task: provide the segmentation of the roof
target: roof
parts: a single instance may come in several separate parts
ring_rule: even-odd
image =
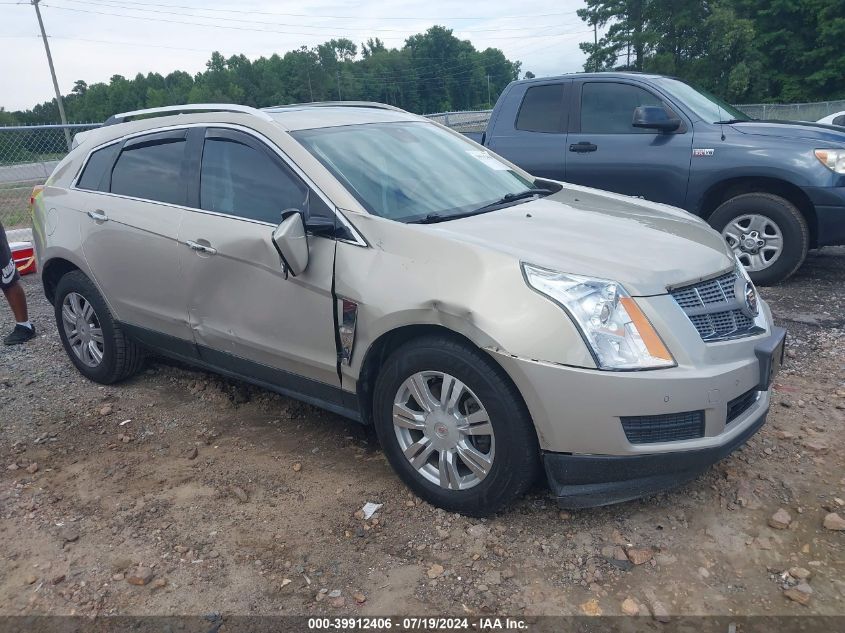
[[[568,73],[560,75],[548,77],[535,77],[530,79],[520,80],[513,83],[532,83],[539,82],[543,83],[551,80],[570,79],[592,79],[596,78],[609,79],[634,78],[653,79],[667,76],[658,74],[646,73],[634,71],[608,71],[606,72],[590,72]]]
[[[289,131],[314,128],[335,127],[347,125],[403,121],[425,120],[421,117],[393,107],[361,102],[333,103],[322,103],[302,104],[262,109],[285,129]]]
[[[205,121],[211,122],[228,114],[248,115],[257,119],[275,123],[286,130],[293,130],[369,123],[420,120],[418,116],[409,113],[393,106],[372,102],[346,101],[348,102],[321,102],[278,106],[260,109],[236,104],[190,104],[166,106],[139,110],[112,115],[104,124],[104,128],[127,123],[185,116],[191,116],[195,122],[205,116]]]

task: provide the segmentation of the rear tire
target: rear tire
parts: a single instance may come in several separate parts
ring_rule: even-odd
[[[144,361],[143,349],[136,343],[130,340],[113,318],[106,303],[93,283],[85,274],[77,270],[64,275],[57,284],[54,304],[56,321],[62,343],[70,359],[81,373],[92,381],[104,384],[110,384],[126,379],[139,371]]]
[[[749,193],[732,197],[717,208],[708,219],[710,225],[720,232],[743,263],[753,281],[760,285],[770,285],[785,280],[797,271],[805,259],[809,245],[809,232],[806,220],[796,206],[782,197],[766,193]]]
[[[374,394],[374,419],[376,433],[390,463],[402,480],[419,496],[435,506],[472,516],[489,515],[503,508],[526,492],[535,480],[540,468],[539,446],[531,418],[519,393],[501,368],[480,350],[448,336],[434,335],[410,341],[392,353],[377,376]],[[421,393],[429,406],[420,406],[415,402]],[[405,412],[396,425],[396,406]],[[415,466],[411,458],[420,459]]]

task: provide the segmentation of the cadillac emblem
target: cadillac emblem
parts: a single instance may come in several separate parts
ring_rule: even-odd
[[[743,310],[749,318],[753,318],[757,316],[759,311],[758,302],[756,291],[752,283],[748,281],[746,281],[744,289],[744,303]]]

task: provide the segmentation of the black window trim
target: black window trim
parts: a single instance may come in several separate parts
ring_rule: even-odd
[[[186,205],[181,205],[112,193],[108,191],[98,191],[78,188],[77,184],[91,156],[94,152],[113,144],[119,143],[152,133],[176,130],[186,130],[188,146],[187,151],[191,152],[190,142],[191,138],[189,131],[195,128],[224,128],[238,130],[255,138],[280,160],[300,179],[306,184],[311,191],[319,196],[350,234],[352,238],[336,237],[336,241],[366,248],[371,246],[357,229],[345,216],[341,208],[328,197],[299,166],[290,159],[276,144],[259,132],[239,124],[219,122],[200,122],[143,130],[113,139],[91,148],[70,186],[69,189],[85,193],[154,203],[194,212],[216,215],[246,222],[256,223],[276,228],[273,224],[232,215],[209,211]],[[189,156],[191,162],[196,156]]]
[[[573,87],[570,92],[570,103],[569,134],[581,134],[581,105],[583,85],[590,83],[600,83],[623,84],[642,89],[661,101],[669,113],[674,115],[681,120],[681,126],[675,131],[669,133],[670,135],[686,133],[689,129],[686,116],[680,112],[664,94],[648,84],[644,84],[624,78],[615,77],[609,78],[589,77],[591,78],[580,78],[573,83]]]
[[[571,108],[567,106],[571,89],[572,81],[551,80],[549,81],[533,83],[527,86],[525,91],[522,95],[521,100],[513,121],[513,130],[519,132],[537,134],[545,134],[566,135],[568,132],[569,123],[571,119]],[[518,121],[528,93],[531,89],[550,85],[553,86],[560,85],[562,88],[561,101],[560,100],[561,114],[559,124],[559,130],[554,132],[524,129],[517,127]]]

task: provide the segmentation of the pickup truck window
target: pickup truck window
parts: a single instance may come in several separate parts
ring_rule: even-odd
[[[581,96],[581,133],[608,134],[654,134],[653,130],[632,127],[634,109],[641,106],[663,106],[663,102],[651,93],[641,88],[628,84],[605,82],[592,82],[583,84]]]
[[[322,163],[371,214],[403,222],[417,222],[429,216],[437,216],[441,219],[462,215],[503,199],[508,194],[520,194],[533,187],[533,183],[514,171],[497,157],[456,135],[440,128],[433,123],[412,121],[341,126],[294,131],[290,134]]]
[[[710,94],[694,88],[688,84],[668,77],[658,77],[653,80],[655,84],[687,106],[704,121],[710,123],[716,123],[721,121],[736,120],[745,121],[751,118],[733,106]]]
[[[530,87],[526,92],[518,113],[515,127],[519,130],[549,133],[563,133],[563,83]]]

